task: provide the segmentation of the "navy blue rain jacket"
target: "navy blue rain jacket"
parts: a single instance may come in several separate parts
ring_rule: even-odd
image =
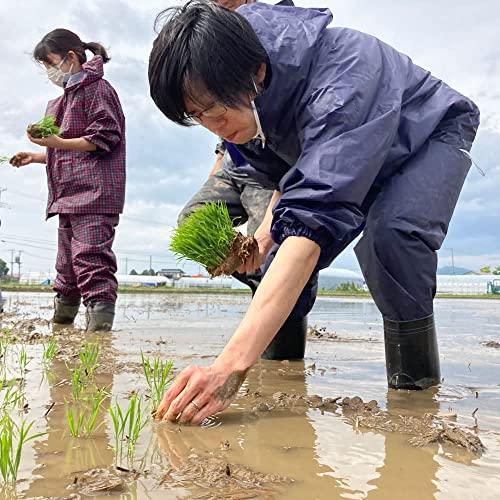
[[[279,244],[288,236],[304,236],[316,242],[322,248],[318,268],[328,267],[333,259],[334,243],[347,241],[363,227],[369,198],[430,138],[446,141],[466,150],[470,149],[479,118],[479,113],[474,103],[413,63],[408,57],[372,36],[348,28],[328,27],[333,18],[329,10],[274,6],[256,3],[237,9],[252,25],[268,54],[269,63],[263,92],[255,100],[263,131],[267,139],[264,148],[258,140],[229,148],[236,166],[266,187],[281,191],[281,198],[274,211],[271,236]]]

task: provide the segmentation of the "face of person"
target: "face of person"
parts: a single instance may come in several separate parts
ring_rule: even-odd
[[[240,107],[236,108],[227,107],[220,103],[205,96],[196,99],[196,101],[190,99],[186,99],[186,108],[193,121],[201,125],[213,133],[229,142],[236,144],[244,144],[250,141],[255,135],[257,131],[257,126],[254,114],[250,104],[250,97],[245,98]]]
[[[213,133],[229,142],[236,144],[245,144],[254,138],[257,133],[257,123],[252,102],[258,94],[258,89],[265,78],[266,70],[266,65],[262,64],[253,78],[255,90],[251,95],[241,95],[241,105],[238,107],[228,107],[214,99],[205,91],[199,89],[198,94],[191,97],[187,97],[185,102],[186,110],[192,122],[202,125]]]

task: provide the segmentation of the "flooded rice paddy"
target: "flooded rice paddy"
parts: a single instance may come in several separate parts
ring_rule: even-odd
[[[208,420],[202,428],[151,422],[148,390],[141,363],[141,351],[150,359],[173,360],[175,373],[190,363],[210,364],[234,330],[245,311],[251,297],[240,295],[120,295],[114,332],[86,337],[78,328],[83,325],[83,307],[74,329],[53,329],[49,321],[52,313],[51,294],[7,294],[0,349],[4,386],[0,391],[0,406],[9,387],[17,387],[20,399],[8,408],[16,423],[34,421],[31,434],[44,433],[24,446],[15,491],[0,488],[0,498],[100,498],[145,499],[186,498],[213,499],[275,498],[292,499],[500,499],[500,343],[500,302],[483,300],[436,300],[443,382],[438,389],[415,393],[393,391],[386,388],[381,318],[371,299],[319,298],[309,319],[316,328],[309,339],[304,362],[260,361],[252,370],[230,409]],[[67,414],[79,415],[72,378],[83,361],[79,353],[85,341],[101,346],[95,371],[81,375],[89,383],[82,389],[91,407],[97,393],[103,395],[89,437],[71,437]],[[117,443],[109,407],[127,409],[131,400],[143,397],[140,424],[145,423],[132,450],[129,446],[133,429],[126,427]],[[50,339],[57,340],[56,355],[49,361]]]

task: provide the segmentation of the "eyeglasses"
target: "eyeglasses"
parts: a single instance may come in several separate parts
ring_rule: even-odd
[[[202,111],[198,113],[188,114],[186,118],[189,121],[200,124],[202,123],[204,119],[215,119],[219,118],[224,115],[227,111],[227,107],[216,101]]]

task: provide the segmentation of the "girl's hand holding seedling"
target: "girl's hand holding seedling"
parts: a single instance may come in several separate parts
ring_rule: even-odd
[[[64,149],[64,139],[56,135],[51,135],[46,137],[40,138],[36,138],[32,136],[27,132],[28,139],[33,143],[43,147],[48,147],[56,149]]]
[[[15,167],[20,167],[28,165],[32,163],[46,163],[46,157],[45,153],[23,152],[18,152],[9,160],[10,164]]]

